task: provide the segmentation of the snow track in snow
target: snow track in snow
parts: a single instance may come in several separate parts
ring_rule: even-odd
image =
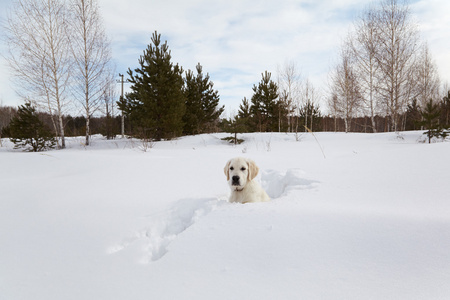
[[[108,252],[111,254],[119,252],[138,242],[143,243],[144,256],[140,261],[145,264],[156,261],[160,259],[168,253],[168,247],[173,240],[180,234],[196,223],[199,219],[205,216],[222,204],[227,202],[223,199],[215,198],[206,198],[204,199],[186,199],[180,200],[173,205],[167,210],[152,219],[149,226],[137,232],[134,236],[126,238],[119,244],[110,248]]]

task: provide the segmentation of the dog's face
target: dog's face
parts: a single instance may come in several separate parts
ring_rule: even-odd
[[[253,161],[249,159],[238,157],[239,158],[234,158],[228,161],[224,169],[225,175],[227,176],[227,180],[232,190],[240,191],[244,188],[248,181],[250,181],[255,178],[258,173],[259,169]]]

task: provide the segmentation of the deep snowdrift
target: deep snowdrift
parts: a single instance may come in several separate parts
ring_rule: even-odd
[[[450,299],[450,193],[449,189],[450,143],[422,144],[420,131],[399,134],[363,134],[317,133],[318,142],[309,134],[299,135],[298,142],[293,134],[244,134],[245,143],[234,148],[220,140],[223,134],[202,135],[155,143],[150,150],[139,141],[123,140],[107,141],[95,136],[93,146],[83,147],[81,138],[69,140],[69,149],[42,153],[25,153],[12,151],[12,145],[4,140],[0,153],[0,299],[304,299]],[[228,189],[223,172],[224,163],[233,156],[251,157],[260,167],[259,181],[272,198],[272,202],[240,205],[227,203]]]

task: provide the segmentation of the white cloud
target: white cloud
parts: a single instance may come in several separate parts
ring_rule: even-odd
[[[410,7],[420,25],[420,30],[424,38],[427,42],[439,71],[442,83],[446,83],[450,84],[450,20],[448,13],[450,10],[450,2],[446,0],[435,0],[431,1],[421,0],[415,3]]]
[[[314,1],[309,2],[287,1],[276,2],[244,1],[199,1],[191,3],[171,1],[163,3],[137,3],[136,7],[130,8],[128,13],[135,20],[119,26],[118,17],[112,17],[116,6],[108,1],[104,9],[106,24],[114,20],[114,25],[106,25],[119,35],[127,37],[127,32],[134,32],[133,39],[143,42],[142,50],[136,55],[135,62],[150,39],[150,35],[156,28],[168,42],[175,60],[186,68],[194,68],[197,62],[202,63],[205,71],[209,72],[225,103],[236,107],[244,96],[250,97],[252,85],[259,81],[261,72],[267,70],[275,72],[277,64],[282,64],[286,59],[297,61],[306,75],[323,80],[328,70],[328,66],[334,51],[349,27],[349,15],[343,18],[336,12],[337,8],[347,14],[354,9],[348,5],[355,2],[342,3],[343,9],[334,1],[324,1],[320,4]],[[247,88],[247,92],[238,96],[237,91],[242,92],[244,84]],[[127,39],[118,48],[126,47]],[[238,74],[227,74],[223,71],[233,72]],[[124,12],[119,8],[117,12]]]

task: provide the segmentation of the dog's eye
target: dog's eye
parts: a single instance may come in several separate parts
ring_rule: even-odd
[[[234,167],[230,167],[230,170],[234,170]]]
[[[242,166],[241,171],[245,171],[246,169],[247,168],[243,167]]]

